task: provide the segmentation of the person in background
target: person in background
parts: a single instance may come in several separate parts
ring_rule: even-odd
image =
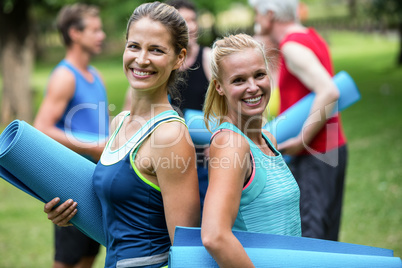
[[[63,7],[57,16],[57,27],[62,37],[66,50],[65,57],[54,69],[49,79],[45,95],[35,119],[34,126],[45,134],[69,148],[97,163],[106,142],[97,139],[102,136],[104,140],[108,136],[109,120],[107,107],[107,98],[104,84],[100,75],[90,64],[92,57],[101,53],[105,35],[103,31],[98,7],[82,4],[74,4]],[[87,268],[91,267],[99,250],[99,244],[82,233],[74,227],[62,228],[55,226],[55,247],[54,268],[65,268],[74,267]],[[83,137],[93,136],[86,142]]]
[[[172,104],[178,107],[182,113],[186,109],[202,110],[206,93],[211,75],[211,72],[209,68],[210,64],[210,56],[211,50],[209,47],[205,47],[198,44],[198,32],[197,11],[195,5],[191,2],[187,0],[168,0],[166,3],[176,8],[186,21],[189,29],[189,38],[188,55],[185,62],[181,68],[182,71],[186,71],[186,84],[183,83],[179,88],[181,96],[180,100],[172,99]]]
[[[293,176],[276,147],[276,141],[272,134],[261,128],[265,119],[263,114],[269,101],[273,84],[265,49],[260,42],[246,34],[230,35],[215,42],[212,48],[212,58],[211,63],[212,77],[204,105],[205,123],[214,117],[220,125],[211,138],[209,166],[209,185],[206,194],[202,219],[201,234],[203,245],[221,267],[255,267],[244,249],[231,230],[235,230],[295,236],[301,236],[299,200],[299,188]]]
[[[189,29],[189,38],[188,53],[185,61],[181,68],[181,70],[186,72],[186,83],[182,83],[179,89],[181,95],[180,100],[174,99],[171,100],[173,106],[177,107],[182,115],[185,111],[185,109],[202,110],[205,97],[211,75],[210,67],[210,58],[211,48],[198,45],[198,32],[197,11],[194,3],[187,0],[172,0],[165,2],[168,4],[176,8],[186,21]],[[208,183],[208,168],[207,155],[208,145],[195,145],[197,156],[197,171],[199,183],[201,208],[202,213],[203,204]]]
[[[117,116],[111,123],[112,134],[96,167],[93,177],[94,190],[100,200],[107,250],[105,267],[162,267],[167,266],[170,246],[173,242],[175,226],[185,226],[192,227],[199,226],[200,216],[200,209],[195,150],[185,123],[169,103],[168,94],[175,97],[175,83],[179,81],[180,68],[186,57],[188,38],[188,29],[185,21],[175,8],[159,2],[151,2],[139,6],[135,9],[128,22],[126,36],[126,43],[123,55],[123,69],[129,83],[131,92],[131,107]],[[55,208],[60,199],[56,198],[46,204],[44,210],[51,221],[60,226],[66,226],[79,209],[79,204],[70,199]]]
[[[278,146],[282,153],[293,156],[292,161],[289,165],[298,183],[301,193],[301,216],[303,236],[331,240],[338,240],[347,158],[346,138],[343,131],[339,114],[331,115],[339,97],[339,93],[332,79],[334,74],[333,65],[328,46],[322,37],[312,28],[307,28],[299,23],[298,14],[299,2],[295,0],[248,0],[256,12],[255,20],[261,30],[259,34],[268,34],[279,47],[281,52],[278,86],[280,90],[280,114],[311,92],[316,93],[308,119],[304,123],[303,131],[299,135],[284,142]]]

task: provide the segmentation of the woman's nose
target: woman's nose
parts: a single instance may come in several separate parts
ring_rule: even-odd
[[[258,91],[259,88],[255,80],[254,79],[250,79],[248,86],[247,91],[251,93],[254,92]]]
[[[149,64],[149,61],[147,53],[144,51],[140,53],[139,52],[138,58],[137,56],[135,60],[136,62],[136,63],[140,65],[144,65]]]

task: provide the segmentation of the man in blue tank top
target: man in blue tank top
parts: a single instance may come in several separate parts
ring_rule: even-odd
[[[66,56],[54,69],[49,79],[45,96],[35,119],[34,126],[47,135],[76,152],[95,162],[99,160],[105,144],[105,140],[108,136],[109,120],[107,105],[107,98],[104,84],[98,72],[89,65],[92,57],[100,53],[105,35],[102,29],[102,24],[97,7],[81,4],[75,4],[70,6],[65,6],[60,12],[57,19],[57,26],[62,36],[66,49]],[[83,267],[88,268],[92,267],[95,257],[99,250],[99,244],[86,236],[73,226],[62,228],[56,226],[55,233],[55,258],[53,268]]]

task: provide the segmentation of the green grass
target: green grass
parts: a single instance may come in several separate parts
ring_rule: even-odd
[[[402,101],[402,68],[397,69],[394,64],[397,51],[397,40],[377,36],[341,32],[326,35],[331,46],[336,71],[345,70],[354,78],[362,94],[362,100],[342,112],[343,125],[347,136],[349,149],[349,159],[340,240],[344,242],[394,249],[395,256],[402,257],[402,169],[401,165],[402,133],[401,107]],[[53,228],[43,212],[43,205],[39,202],[0,179],[0,268],[51,267],[53,252]],[[114,115],[120,110],[127,87],[127,82],[122,70],[121,55],[114,57],[103,57],[95,60],[94,64],[103,74],[107,87],[109,102],[116,106],[110,114]],[[36,93],[35,108],[39,105],[48,76],[56,61],[46,61],[36,65],[32,83]],[[103,267],[103,259],[106,253],[103,249],[95,267]]]
[[[375,36],[342,33],[332,35],[330,39],[336,70],[347,70],[355,80],[362,94],[362,100],[342,113],[345,131],[349,142],[349,163],[347,175],[346,191],[341,232],[341,241],[393,249],[396,256],[402,257],[402,169],[401,164],[402,134],[402,121],[400,117],[402,113],[402,68],[395,68],[395,63],[397,48],[397,39],[386,39]]]

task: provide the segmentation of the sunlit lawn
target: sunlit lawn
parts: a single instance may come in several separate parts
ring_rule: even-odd
[[[394,64],[397,50],[397,39],[351,33],[334,33],[326,36],[330,43],[337,71],[346,70],[355,80],[362,94],[362,100],[342,113],[343,124],[348,139],[349,151],[349,161],[340,240],[344,242],[394,249],[396,256],[402,257],[402,169],[401,165],[402,133],[401,107],[402,101],[402,68],[396,69]],[[53,228],[43,212],[43,204],[0,179],[0,268],[23,267],[50,267],[52,262],[53,248]],[[127,85],[122,69],[121,56],[114,58],[98,58],[93,63],[102,73],[107,87],[111,114],[115,115],[121,108]],[[53,62],[36,64],[32,82],[36,95],[36,108],[41,100],[48,75],[53,66]],[[96,267],[103,267],[102,261],[105,255],[104,249],[98,259]]]
[[[402,121],[400,117],[402,113],[402,68],[396,69],[394,64],[396,59],[397,41],[396,36],[386,40],[377,36],[376,37],[351,34],[338,34],[331,37],[336,70],[345,69],[353,76],[362,94],[362,100],[354,106],[343,113],[344,126],[349,142],[350,157],[349,161],[346,192],[342,225],[341,240],[347,242],[389,248],[394,250],[396,256],[402,256],[402,157],[401,153],[402,145]]]

